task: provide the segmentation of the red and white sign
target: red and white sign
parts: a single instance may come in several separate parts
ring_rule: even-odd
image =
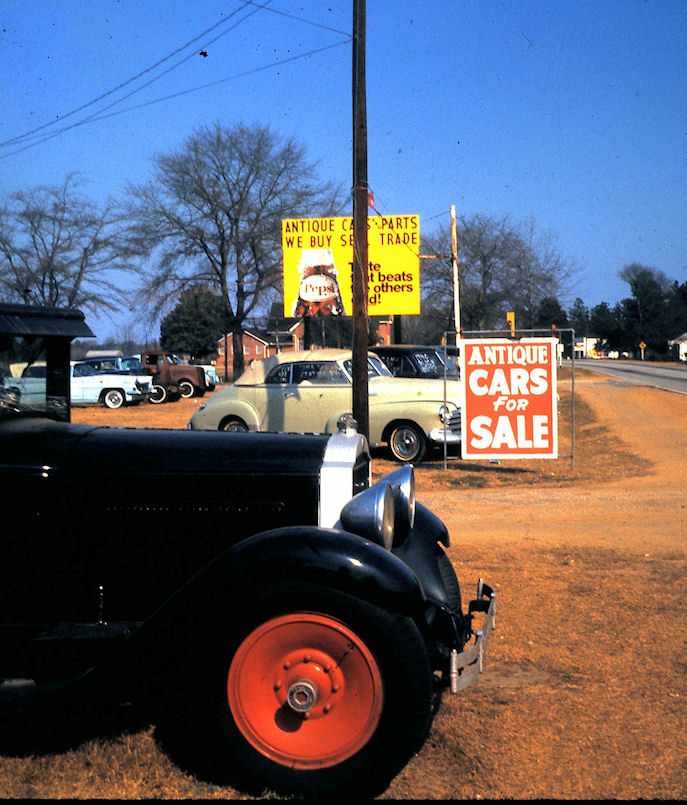
[[[505,340],[469,339],[460,341],[460,366],[463,389],[462,430],[462,459],[496,458],[558,458],[557,417],[556,359],[558,340],[553,337],[518,341]]]

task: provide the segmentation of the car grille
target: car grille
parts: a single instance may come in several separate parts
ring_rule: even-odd
[[[461,434],[461,424],[462,420],[461,413],[461,409],[460,408],[453,410],[450,414],[448,422],[448,426],[451,432],[457,434]]]

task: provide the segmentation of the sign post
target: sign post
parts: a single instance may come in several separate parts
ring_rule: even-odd
[[[511,341],[503,339],[462,339],[459,358],[463,391],[461,455],[463,459],[492,459],[521,458],[538,459],[558,457],[557,392],[556,352],[558,338],[542,338],[523,341]]]

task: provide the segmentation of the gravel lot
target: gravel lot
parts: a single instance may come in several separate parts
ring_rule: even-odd
[[[453,539],[450,553],[467,597],[480,574],[498,590],[498,621],[479,684],[462,696],[446,696],[424,749],[392,783],[382,798],[414,799],[511,798],[684,798],[687,794],[687,551],[687,509],[684,466],[687,453],[687,396],[633,386],[581,369],[576,371],[575,459],[570,460],[570,381],[561,373],[560,453],[568,457],[548,462],[464,462],[451,457],[445,470],[440,457],[417,468],[418,497],[446,522]],[[154,728],[125,713],[106,721],[74,716],[74,730],[43,715],[10,719],[0,726],[0,797],[245,798],[241,793],[200,783],[171,765],[154,743]],[[184,400],[164,406],[142,406],[113,411],[100,408],[74,409],[73,422],[144,427],[184,427],[199,400]],[[397,466],[380,456],[374,458],[375,476]]]

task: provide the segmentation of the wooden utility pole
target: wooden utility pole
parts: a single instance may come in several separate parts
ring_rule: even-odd
[[[352,83],[353,105],[353,296],[352,302],[353,324],[353,416],[358,421],[358,432],[369,438],[369,410],[367,360],[369,333],[368,314],[368,252],[367,229],[368,190],[367,171],[367,130],[365,62],[366,0],[353,0],[353,79]]]

